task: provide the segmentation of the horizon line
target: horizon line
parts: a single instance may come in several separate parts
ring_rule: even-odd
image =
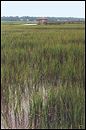
[[[64,16],[66,17],[62,16],[26,16],[28,15],[20,16],[15,16],[9,15],[11,16],[0,16],[3,17],[49,17],[62,18],[81,18],[85,19],[84,17],[80,17],[68,16]]]

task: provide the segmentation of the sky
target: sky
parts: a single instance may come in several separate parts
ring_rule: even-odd
[[[44,17],[48,17],[46,16],[53,17],[72,17],[81,18],[85,18],[85,1],[1,1],[1,16],[29,16]]]

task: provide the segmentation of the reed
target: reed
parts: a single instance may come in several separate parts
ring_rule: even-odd
[[[60,25],[26,26],[19,24],[2,24],[1,27],[1,105],[2,119],[4,123],[4,127],[13,129],[14,128],[22,128],[31,129],[35,128],[58,129],[81,129],[85,128],[85,81],[85,39],[84,24],[71,24],[73,25],[68,24]]]

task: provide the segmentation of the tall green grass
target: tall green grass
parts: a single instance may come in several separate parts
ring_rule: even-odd
[[[78,129],[85,128],[85,107],[85,103],[84,99],[85,91],[84,93],[85,81],[85,43],[84,45],[85,40],[84,25],[73,24],[72,26],[66,25],[59,25],[35,26],[13,25],[9,25],[3,24],[1,30],[1,94],[2,112],[2,116],[4,119],[4,126],[6,124],[8,128],[46,128],[61,129],[66,128],[64,129],[74,128]]]

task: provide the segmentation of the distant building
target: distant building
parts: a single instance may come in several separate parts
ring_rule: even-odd
[[[19,19],[22,21],[23,21],[23,19]]]
[[[38,18],[37,21],[38,24],[47,24],[48,20],[47,18]]]

